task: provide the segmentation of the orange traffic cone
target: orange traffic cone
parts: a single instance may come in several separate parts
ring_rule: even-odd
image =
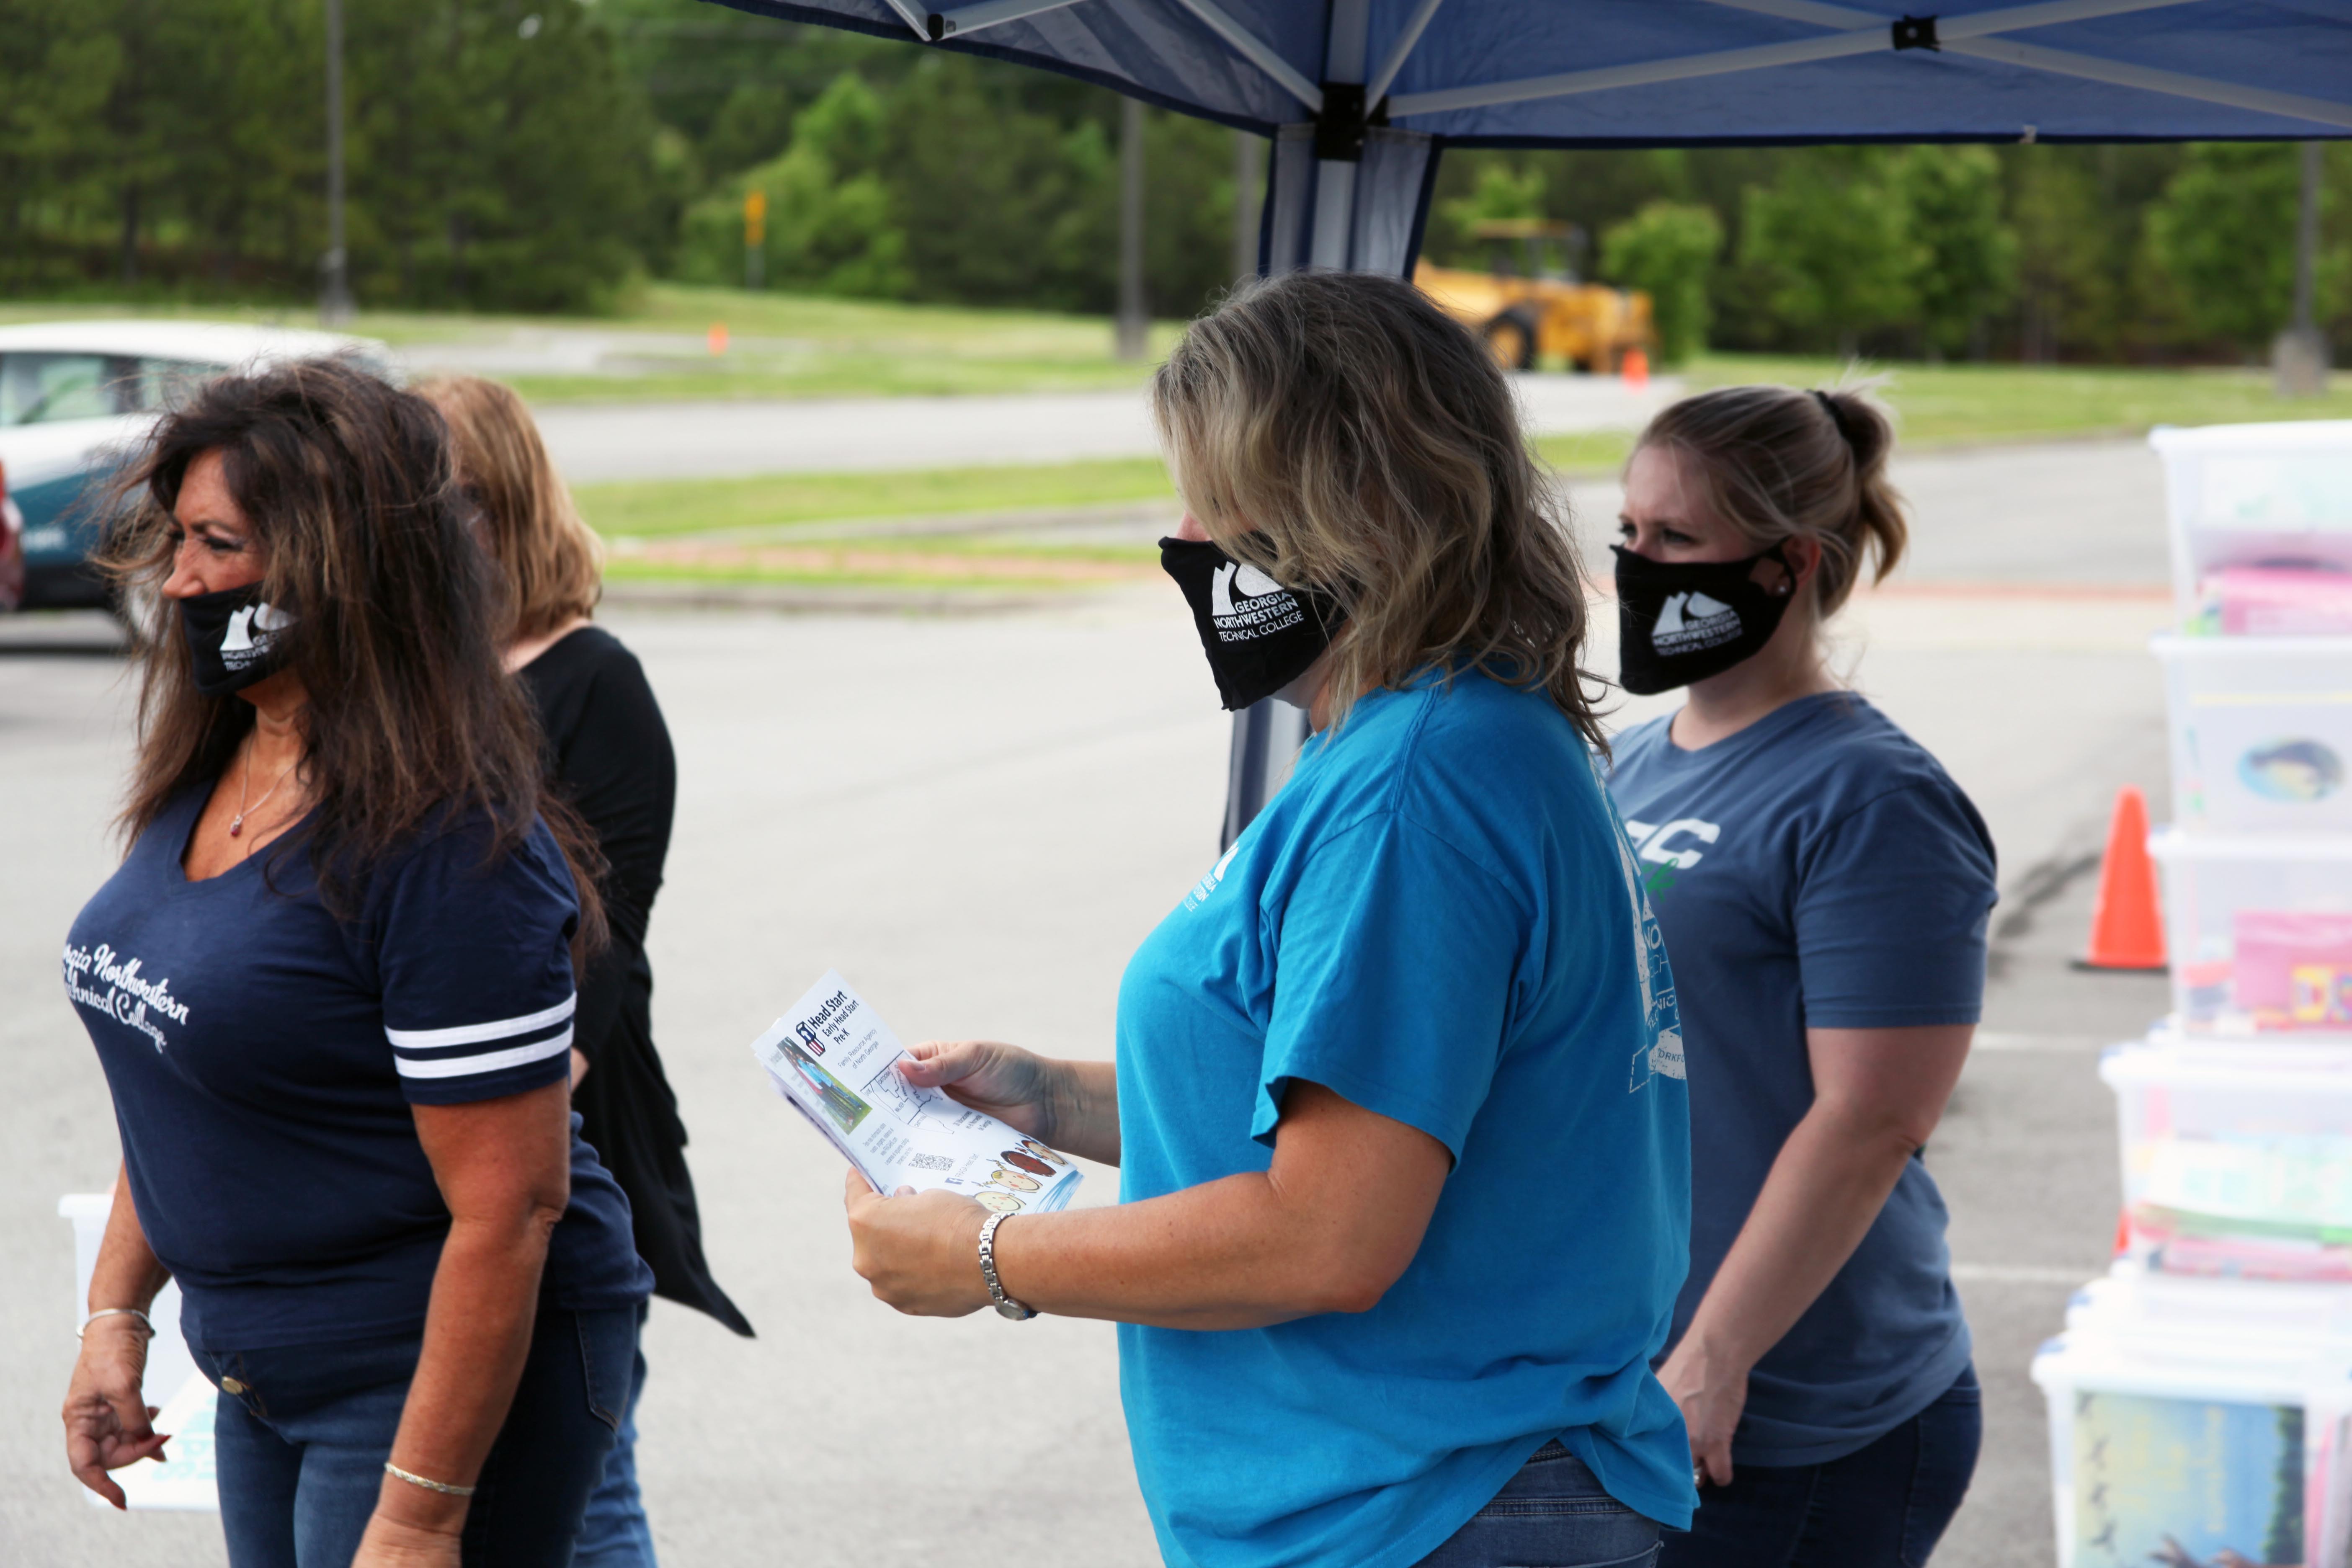
[[[2137,786],[2126,785],[2118,792],[2101,873],[2087,952],[2076,963],[2076,967],[2106,970],[2162,971],[2168,966],[2156,872],[2147,847],[2148,823],[2145,796]]]
[[[1649,380],[1649,363],[1646,353],[1643,348],[1636,346],[1625,350],[1620,363],[1621,374],[1628,389],[1638,391],[1646,387]]]

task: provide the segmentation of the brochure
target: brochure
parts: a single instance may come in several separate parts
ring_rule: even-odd
[[[1066,1206],[1083,1177],[1066,1156],[988,1114],[964,1106],[937,1089],[916,1088],[900,1076],[898,1064],[910,1059],[895,1034],[837,973],[830,972],[751,1046],[779,1094],[805,1117],[879,1191],[945,1189],[963,1194],[996,1213],[1050,1212]]]

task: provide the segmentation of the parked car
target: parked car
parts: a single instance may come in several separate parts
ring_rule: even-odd
[[[323,354],[348,353],[390,375],[394,363],[384,343],[336,334],[242,325],[163,321],[100,321],[0,326],[0,475],[5,475],[5,501],[0,501],[0,609],[110,605],[109,590],[88,563],[103,533],[105,486],[163,411],[196,384],[217,374]],[[9,592],[12,533],[16,562],[15,604]]]

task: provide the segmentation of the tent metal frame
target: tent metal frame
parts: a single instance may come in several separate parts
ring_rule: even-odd
[[[2352,105],[2093,57],[2004,37],[2034,28],[2168,8],[2195,0],[2055,0],[1979,12],[1901,18],[1817,0],[1705,0],[1709,4],[1830,29],[1819,37],[1535,78],[1390,96],[1389,91],[1443,0],[1420,0],[1375,72],[1364,69],[1368,0],[1334,0],[1324,84],[1313,83],[1213,0],[1172,0],[1318,118],[1327,109],[1323,86],[1364,84],[1361,104],[1399,121],[1468,109],[1675,82],[1889,51],[1945,52],[2021,68],[2231,107],[2352,132]],[[886,0],[917,37],[931,43],[1081,3],[1116,8],[1122,0],[987,0],[940,12],[916,6],[910,0]]]

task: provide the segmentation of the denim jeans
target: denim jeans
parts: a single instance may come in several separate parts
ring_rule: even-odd
[[[1691,1532],[1669,1536],[1660,1568],[1923,1568],[1967,1493],[1981,1438],[1980,1391],[1972,1367],[1927,1409],[1858,1452],[1817,1465],[1777,1468],[1737,1464],[1730,1486],[1703,1488]]]
[[[589,1501],[577,1540],[572,1568],[656,1568],[656,1556],[635,1475],[634,1451],[636,1434],[635,1415],[647,1373],[641,1341],[647,1309],[637,1308],[637,1342],[630,1386],[615,1442],[605,1458],[601,1481]]]
[[[215,1415],[215,1450],[223,1526],[232,1568],[348,1568],[372,1515],[422,1344],[421,1334],[243,1351],[191,1348],[200,1367],[223,1392]],[[627,1400],[635,1310],[624,1308],[591,1312],[541,1310],[509,1414],[476,1482],[462,1552],[467,1568],[565,1568],[572,1561],[574,1534]]]
[[[1586,1466],[1557,1440],[1538,1450],[1486,1507],[1417,1566],[1421,1568],[1652,1568],[1657,1560],[1662,1526],[1610,1497]]]

